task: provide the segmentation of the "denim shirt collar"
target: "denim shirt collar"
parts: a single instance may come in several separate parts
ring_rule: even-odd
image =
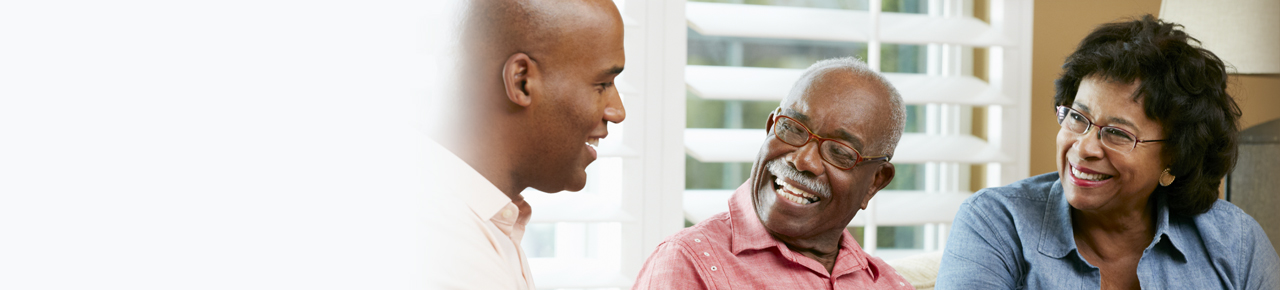
[[[1052,185],[1040,228],[1043,229],[1038,250],[1041,254],[1054,258],[1063,258],[1073,251],[1078,251],[1074,238],[1070,207],[1065,198],[1061,180],[1056,180]],[[1154,248],[1164,240],[1171,245],[1171,253],[1180,256],[1184,256],[1183,249],[1190,245],[1185,239],[1187,234],[1180,231],[1178,227],[1170,226],[1170,212],[1163,194],[1158,193],[1151,195],[1156,201],[1156,230],[1152,241],[1145,249],[1150,250]]]

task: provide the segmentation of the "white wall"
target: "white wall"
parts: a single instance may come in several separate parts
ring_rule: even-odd
[[[439,40],[439,24],[447,10],[432,6],[435,1],[303,1],[299,0],[165,1],[7,1],[0,5],[0,289],[375,289],[412,288],[418,281],[412,249],[423,238],[414,232],[413,194],[424,189],[414,151],[424,142],[414,120],[433,73],[429,44]]]

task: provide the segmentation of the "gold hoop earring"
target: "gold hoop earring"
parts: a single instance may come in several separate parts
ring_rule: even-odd
[[[1166,168],[1161,174],[1159,178],[1159,182],[1161,186],[1168,186],[1177,178],[1170,173],[1170,168]]]

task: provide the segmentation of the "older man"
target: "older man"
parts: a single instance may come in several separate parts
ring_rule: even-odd
[[[462,25],[460,55],[454,90],[446,96],[453,102],[436,121],[431,136],[439,145],[428,149],[430,179],[433,190],[427,197],[427,268],[429,289],[535,289],[520,242],[532,211],[520,193],[530,187],[546,192],[583,189],[586,179],[585,167],[598,157],[594,146],[607,135],[607,122],[621,123],[626,115],[613,81],[624,65],[623,26],[618,10],[610,0],[476,0],[468,5]]]
[[[860,209],[865,209],[870,199],[893,179],[895,170],[889,159],[901,135],[904,125],[904,108],[897,92],[885,79],[854,57],[820,61],[808,69],[769,119],[767,140],[761,149],[750,180],[737,189],[728,202],[730,209],[670,237],[657,248],[642,269],[634,289],[912,289],[910,284],[880,259],[866,254],[845,228]]]

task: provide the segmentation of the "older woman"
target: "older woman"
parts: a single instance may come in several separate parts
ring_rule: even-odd
[[[1173,25],[1148,15],[1139,20],[1102,25],[1085,38],[1074,53],[1068,57],[1054,97],[1056,117],[1061,126],[1056,139],[1057,172],[1035,176],[1007,186],[982,190],[966,200],[957,214],[941,265],[936,289],[1280,289],[1280,271],[1277,254],[1257,222],[1230,203],[1217,199],[1219,183],[1235,164],[1239,109],[1227,92],[1227,75],[1224,65],[1213,53],[1188,43],[1195,40]]]

